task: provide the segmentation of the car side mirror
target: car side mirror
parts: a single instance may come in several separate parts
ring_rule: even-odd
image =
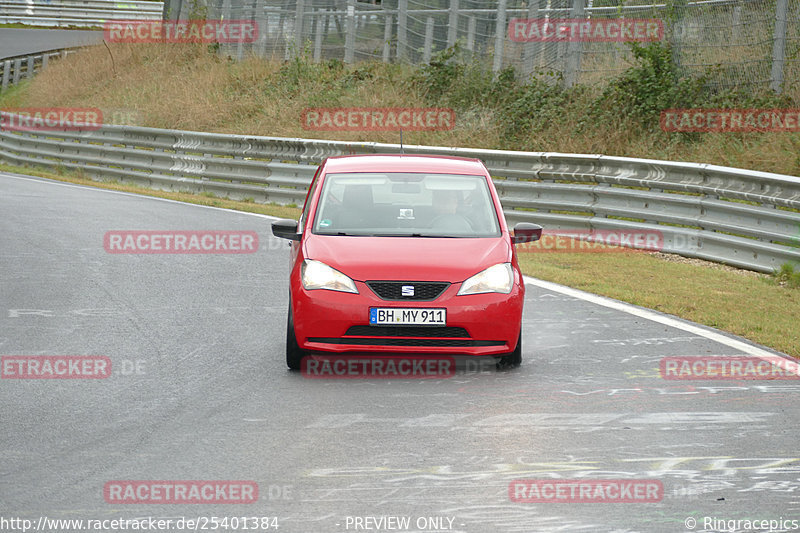
[[[298,223],[296,220],[288,219],[280,219],[272,223],[272,232],[274,236],[296,241],[300,241],[302,236],[297,230]]]
[[[512,237],[511,238],[513,244],[519,244],[536,241],[540,239],[542,234],[543,229],[542,226],[535,224],[522,222],[515,225]]]

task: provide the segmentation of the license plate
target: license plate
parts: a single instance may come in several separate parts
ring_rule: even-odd
[[[370,325],[423,325],[446,326],[446,309],[441,308],[370,308]]]

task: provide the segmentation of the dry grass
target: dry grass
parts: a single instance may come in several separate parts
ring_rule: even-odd
[[[346,67],[345,75],[321,70],[311,75],[302,72],[293,80],[291,75],[281,75],[282,62],[250,58],[238,63],[208,52],[204,45],[137,45],[111,44],[110,53],[101,45],[54,63],[21,91],[12,91],[0,97],[1,106],[87,106],[138,111],[143,126],[227,133],[358,141],[399,142],[399,135],[394,132],[320,132],[304,130],[299,122],[303,108],[315,106],[425,106],[425,99],[410,81],[413,67],[375,63]],[[551,121],[544,130],[532,131],[513,145],[506,140],[494,112],[488,110],[459,113],[455,130],[439,132],[407,132],[404,137],[406,144],[417,144],[564,152],[590,153],[710,163],[796,175],[800,175],[800,133],[703,134],[691,141],[672,138],[666,143],[664,135],[645,135],[626,127],[609,124],[577,130],[576,126],[596,92],[592,89],[564,110],[563,118]]]

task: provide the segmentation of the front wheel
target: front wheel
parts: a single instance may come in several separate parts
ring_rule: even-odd
[[[521,365],[522,357],[522,334],[520,329],[520,332],[515,350],[508,354],[499,358],[497,362],[497,369],[517,368]]]
[[[298,345],[294,329],[292,312],[290,304],[287,319],[286,344],[286,363],[289,369],[294,370],[300,370],[301,368],[302,359],[306,353]]]

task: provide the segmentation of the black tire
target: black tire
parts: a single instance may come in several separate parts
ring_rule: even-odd
[[[520,332],[515,350],[508,354],[499,358],[496,365],[499,370],[503,369],[516,368],[520,366],[522,361],[522,333],[520,329]]]
[[[286,344],[286,363],[289,369],[294,370],[300,370],[302,362],[305,353],[298,345],[294,329],[292,312],[290,304],[287,319]]]

